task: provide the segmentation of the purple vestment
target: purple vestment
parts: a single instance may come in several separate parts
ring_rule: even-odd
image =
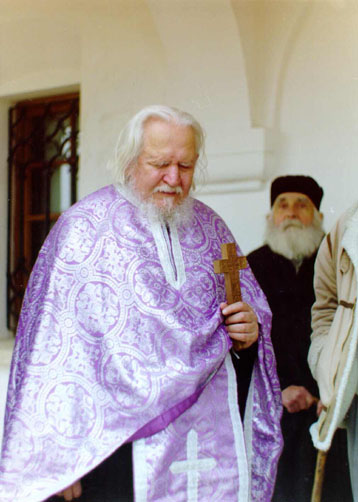
[[[280,420],[281,400],[270,336],[270,313],[265,298],[249,268],[241,272],[243,297],[254,309],[260,321],[259,347],[246,407],[244,429],[239,416],[235,373],[228,353],[231,343],[224,326],[219,304],[225,300],[224,277],[213,273],[213,260],[221,257],[220,243],[233,241],[232,235],[220,217],[199,201],[194,201],[192,221],[181,227],[150,221],[112,185],[88,196],[64,213],[50,233],[38,257],[27,288],[18,329],[10,376],[0,472],[0,502],[38,502],[61,490],[94,468],[125,442],[133,441],[135,502],[198,502],[270,501],[281,444]]]

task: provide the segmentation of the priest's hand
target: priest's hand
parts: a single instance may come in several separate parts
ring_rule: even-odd
[[[291,385],[282,390],[282,401],[283,405],[289,413],[295,413],[300,411],[309,409],[313,404],[317,403],[317,398],[312,395],[306,388],[302,386]]]
[[[81,481],[79,480],[72,485],[68,487],[64,490],[58,493],[57,492],[57,496],[61,496],[64,497],[65,501],[71,501],[75,499],[80,497],[82,494],[82,490]]]
[[[244,302],[236,302],[229,305],[225,303],[220,304],[221,311],[225,318],[225,323],[229,335],[233,342],[234,350],[238,351],[250,347],[258,338],[259,330],[257,317],[251,306]]]

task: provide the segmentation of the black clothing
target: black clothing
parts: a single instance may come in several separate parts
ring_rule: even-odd
[[[248,260],[254,274],[266,296],[273,315],[271,336],[277,363],[277,370],[282,390],[291,385],[303,386],[313,395],[318,397],[318,389],[308,366],[307,357],[310,344],[311,324],[311,308],[315,298],[313,285],[314,265],[316,254],[303,260],[298,272],[291,261],[273,251],[266,245],[248,254]],[[281,423],[284,442],[284,448],[279,464],[273,502],[309,502],[312,490],[316,458],[316,452],[309,433],[309,426],[317,420],[315,405],[309,409],[296,413],[289,413],[285,408]],[[332,452],[327,456],[327,468],[323,493],[323,501],[332,502],[347,502],[352,500],[347,457],[345,431],[338,431],[339,440],[335,439]],[[336,471],[336,464],[341,468],[340,476]]]
[[[231,357],[236,375],[238,394],[238,401],[240,414],[242,422],[244,421],[244,416],[248,392],[251,380],[251,377],[253,366],[257,357],[258,346],[258,342],[256,342],[249,347],[235,354],[233,350],[231,352]]]
[[[281,255],[275,253],[266,245],[254,251],[248,255],[248,260],[254,274],[266,296],[273,315],[271,336],[276,358],[278,375],[282,390],[291,385],[302,385],[314,395],[318,397],[318,389],[309,369],[307,356],[310,344],[311,324],[311,309],[314,299],[313,279],[315,255],[304,260],[297,273],[292,262]]]
[[[123,445],[117,450],[107,459],[81,479],[82,487],[82,496],[74,500],[77,502],[133,502],[132,451],[132,444],[128,443]],[[47,502],[60,502],[65,500],[61,497],[53,496],[48,499]]]

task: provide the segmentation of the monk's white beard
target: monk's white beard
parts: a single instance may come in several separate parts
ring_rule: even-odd
[[[152,222],[169,223],[179,226],[185,226],[192,220],[193,214],[193,207],[194,199],[191,197],[187,197],[178,204],[173,204],[173,201],[170,199],[162,201],[160,207],[155,203],[152,197],[146,199],[142,199],[136,190],[131,180],[129,180],[124,188],[130,193],[131,198],[135,200],[137,206],[145,218]]]
[[[311,226],[306,226],[297,219],[289,219],[285,220],[278,226],[274,225],[272,214],[268,215],[265,234],[265,242],[274,252],[282,255],[290,260],[301,260],[312,255],[318,248],[324,235],[322,227],[322,223],[318,212],[316,212]]]

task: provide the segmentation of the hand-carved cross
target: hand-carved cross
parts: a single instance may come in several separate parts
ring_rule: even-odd
[[[231,304],[242,300],[239,276],[239,271],[247,267],[247,261],[245,256],[237,256],[235,243],[225,243],[221,245],[222,255],[223,259],[214,261],[214,273],[224,273],[225,277],[225,283],[227,303]]]

